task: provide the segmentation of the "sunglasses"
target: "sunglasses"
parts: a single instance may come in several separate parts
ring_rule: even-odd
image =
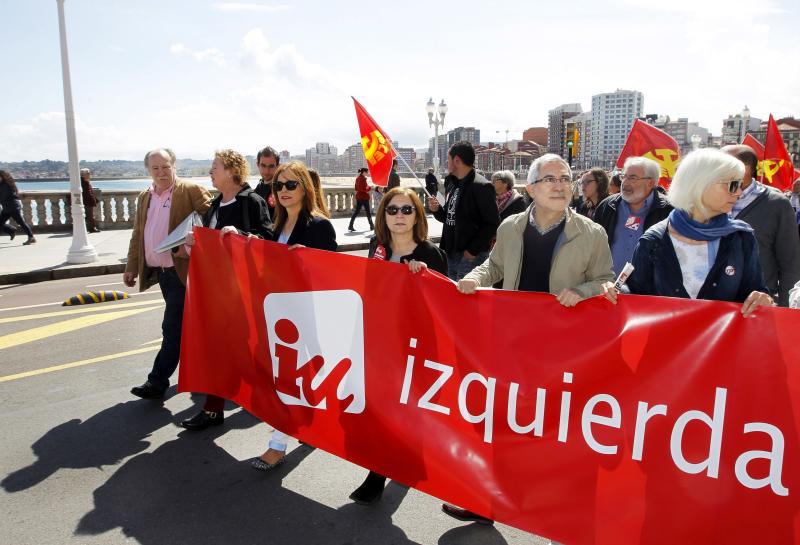
[[[404,205],[400,207],[393,205],[388,205],[385,210],[387,214],[393,216],[400,212],[404,215],[408,216],[412,214],[416,210],[410,205]]]
[[[740,180],[733,180],[729,182],[720,182],[718,183],[727,184],[728,186],[728,191],[730,194],[734,194],[742,188],[742,181]]]
[[[276,193],[281,191],[285,187],[289,191],[293,191],[297,189],[301,184],[301,182],[297,181],[290,180],[285,182],[277,181],[272,182],[274,189]]]

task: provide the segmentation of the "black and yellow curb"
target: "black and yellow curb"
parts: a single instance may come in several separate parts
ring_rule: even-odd
[[[128,293],[120,291],[100,291],[98,292],[91,291],[78,294],[66,300],[62,304],[62,306],[70,306],[97,303],[109,301],[116,301],[130,298],[129,297]]]

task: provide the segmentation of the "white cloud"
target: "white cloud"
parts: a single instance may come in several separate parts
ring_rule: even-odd
[[[228,12],[274,12],[285,11],[289,9],[289,5],[268,5],[253,3],[221,2],[212,4],[212,8],[217,11]]]
[[[226,66],[226,61],[222,52],[216,48],[210,48],[202,50],[193,50],[181,43],[171,45],[170,50],[171,53],[178,56],[185,55],[192,57],[198,62],[203,62],[208,60],[221,67]]]

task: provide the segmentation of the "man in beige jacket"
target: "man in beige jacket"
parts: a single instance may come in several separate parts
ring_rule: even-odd
[[[582,300],[602,293],[602,283],[614,280],[611,255],[606,233],[600,226],[568,209],[572,193],[572,180],[570,167],[564,159],[554,154],[547,154],[534,161],[529,172],[527,190],[534,202],[525,212],[508,217],[498,229],[496,243],[487,261],[459,282],[458,289],[463,293],[473,293],[478,286],[489,286],[503,278],[502,289],[552,293],[563,306],[573,306]]]
[[[176,156],[170,149],[160,148],[147,153],[144,160],[153,180],[153,185],[139,194],[126,268],[123,277],[124,284],[132,288],[139,278],[139,288],[141,292],[158,282],[166,304],[162,324],[163,340],[145,384],[132,388],[131,393],[144,399],[161,399],[169,385],[169,379],[177,367],[180,353],[181,333],[186,280],[188,272],[188,256],[183,246],[163,253],[156,253],[155,249],[163,239],[193,212],[203,213],[209,208],[211,196],[208,190],[196,184],[177,178],[175,168]]]

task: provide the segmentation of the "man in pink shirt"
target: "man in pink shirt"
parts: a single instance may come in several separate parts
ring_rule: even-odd
[[[209,207],[211,200],[210,192],[199,185],[177,178],[175,168],[176,156],[170,149],[160,148],[147,153],[144,162],[153,180],[153,185],[138,195],[136,213],[123,280],[127,286],[134,287],[138,277],[140,292],[158,282],[166,304],[162,324],[163,341],[152,368],[145,383],[132,389],[131,393],[144,399],[161,399],[169,385],[169,379],[177,367],[179,359],[184,299],[189,257],[183,246],[164,253],[158,253],[153,250],[193,211],[203,214]]]

